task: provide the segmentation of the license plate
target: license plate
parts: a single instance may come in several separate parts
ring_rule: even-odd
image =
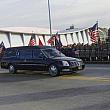
[[[70,71],[70,69],[64,69],[61,71]]]

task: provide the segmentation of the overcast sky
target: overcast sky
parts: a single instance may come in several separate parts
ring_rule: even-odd
[[[104,27],[110,27],[110,0],[50,0],[51,11],[52,27],[54,29],[63,29],[67,28],[71,25],[73,24],[76,28],[88,27],[96,23],[97,19],[99,22],[99,26]],[[49,27],[48,12],[48,8],[47,1],[49,0],[0,0],[0,27],[15,26],[17,27],[20,26],[41,27],[47,28]]]

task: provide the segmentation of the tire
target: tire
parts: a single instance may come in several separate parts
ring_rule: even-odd
[[[53,77],[60,75],[60,72],[57,66],[52,64],[52,65],[49,66],[49,74]]]
[[[9,73],[14,74],[18,71],[16,69],[12,64],[10,65],[9,66]]]

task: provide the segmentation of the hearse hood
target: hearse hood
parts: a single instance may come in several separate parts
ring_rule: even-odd
[[[55,57],[51,59],[55,60],[66,61],[83,61],[81,59],[70,57]]]

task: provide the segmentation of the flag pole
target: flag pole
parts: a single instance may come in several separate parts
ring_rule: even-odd
[[[98,20],[96,21],[97,25],[98,35],[98,45],[100,43],[100,39],[99,30],[99,24]]]
[[[48,9],[49,19],[50,31],[50,37],[52,37],[52,29],[51,16],[50,5],[50,1],[48,0]]]

